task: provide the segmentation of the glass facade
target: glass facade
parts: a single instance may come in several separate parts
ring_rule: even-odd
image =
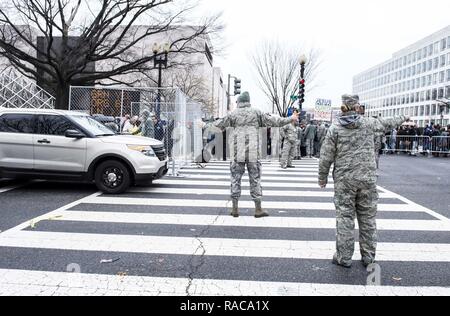
[[[377,116],[390,117],[401,114],[409,115],[420,126],[424,126],[428,122],[437,122],[442,123],[450,120],[448,110],[440,111],[438,99],[446,98],[450,99],[450,26],[430,36],[425,40],[420,41],[397,53],[389,60],[358,75],[353,78],[353,93],[359,95],[362,104],[366,105],[366,116]]]

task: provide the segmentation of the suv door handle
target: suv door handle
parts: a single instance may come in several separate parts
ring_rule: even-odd
[[[41,144],[50,144],[51,142],[46,139],[44,139],[36,141]]]

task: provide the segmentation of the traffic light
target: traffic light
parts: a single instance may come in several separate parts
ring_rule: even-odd
[[[305,79],[301,79],[299,83],[300,83],[299,96],[299,104],[302,105],[305,101],[305,83],[306,83]]]
[[[238,95],[241,94],[241,80],[236,78],[235,77],[234,84],[234,95]]]

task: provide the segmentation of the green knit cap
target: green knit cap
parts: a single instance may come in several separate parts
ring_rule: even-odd
[[[250,97],[249,92],[243,92],[238,98],[238,103],[250,103]]]

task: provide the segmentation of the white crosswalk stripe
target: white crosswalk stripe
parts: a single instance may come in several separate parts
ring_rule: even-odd
[[[144,256],[176,263],[187,260],[186,269],[193,268],[189,258],[203,257],[205,261],[201,266],[208,271],[201,275],[201,269],[192,274],[193,279],[181,278],[177,275],[161,277],[152,269],[142,275],[134,276],[101,274],[101,269],[84,273],[84,266],[92,266],[92,262],[74,262],[82,268],[80,275],[56,270],[49,263],[48,270],[34,271],[21,268],[0,269],[0,295],[117,295],[126,293],[132,295],[186,295],[186,289],[193,295],[235,295],[238,287],[239,294],[264,296],[281,295],[449,295],[448,272],[450,261],[450,221],[443,216],[380,187],[379,213],[384,216],[377,221],[379,232],[387,239],[379,241],[377,258],[383,266],[403,265],[411,273],[411,265],[423,267],[427,265],[442,266],[442,272],[437,267],[433,273],[442,273],[442,283],[422,286],[424,279],[418,278],[406,284],[395,284],[390,276],[384,276],[385,286],[367,286],[341,276],[330,282],[314,279],[311,273],[336,269],[329,261],[335,250],[334,231],[335,227],[332,178],[326,190],[319,189],[317,183],[318,162],[314,158],[295,162],[297,169],[281,170],[278,162],[263,161],[264,208],[278,216],[256,219],[248,214],[237,219],[229,217],[230,201],[229,162],[214,162],[200,169],[196,164],[181,169],[182,178],[166,178],[156,181],[153,187],[135,187],[122,196],[110,196],[97,193],[77,201],[4,232],[0,233],[0,246],[18,251],[37,250],[41,252],[52,251],[61,254],[54,260],[64,260],[64,252],[79,253],[79,258],[95,254],[112,257],[133,254],[133,258]],[[289,282],[293,276],[279,271],[280,282],[268,281],[266,274],[256,270],[249,274],[248,267],[242,271],[222,265],[227,260],[247,260],[260,265],[264,264],[268,271],[278,271],[275,265],[284,264],[291,268],[290,273],[303,273],[299,277],[301,282]],[[250,196],[248,178],[243,177],[243,196]],[[239,206],[244,209],[253,209],[254,203],[244,199]],[[317,217],[306,217],[299,212],[318,213]],[[356,244],[355,261],[361,258]],[[297,270],[298,265],[314,270]],[[236,273],[230,280],[225,274]],[[427,272],[427,268],[421,268],[422,274]],[[368,276],[362,272],[361,280]]]
[[[215,200],[175,199],[131,198],[111,197],[105,196],[107,197],[92,197],[85,200],[84,203],[99,204],[126,205],[169,206],[178,206],[180,205],[192,207],[215,208],[226,208],[230,206],[230,200]],[[273,202],[269,201],[264,203],[264,207],[273,209],[294,210],[302,209],[303,210],[327,210],[332,211],[336,208],[333,203],[315,202]],[[406,211],[411,212],[424,212],[425,208],[418,205],[390,204],[379,204],[378,211],[395,212],[402,212]],[[244,201],[240,202],[240,207],[249,208],[255,205],[249,201]]]
[[[198,190],[200,189],[182,188],[150,188],[141,187],[129,189],[129,192],[138,193],[165,194],[180,194],[201,195],[221,195],[230,196],[230,190],[224,189],[206,189]],[[292,197],[334,197],[334,192],[330,191],[329,192],[321,191],[306,191],[268,190],[264,190],[264,196]],[[382,199],[395,198],[395,195],[388,193],[380,193],[380,198]],[[250,191],[246,190],[242,190],[242,196],[250,196]]]

